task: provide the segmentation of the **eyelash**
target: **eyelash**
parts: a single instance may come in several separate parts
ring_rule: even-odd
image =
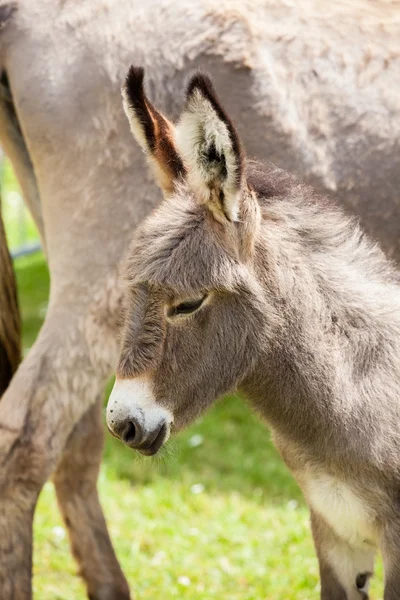
[[[197,311],[201,307],[203,303],[206,298],[206,294],[203,297],[196,300],[192,301],[183,302],[179,304],[168,309],[168,317],[172,318],[177,316],[184,315],[189,315]]]

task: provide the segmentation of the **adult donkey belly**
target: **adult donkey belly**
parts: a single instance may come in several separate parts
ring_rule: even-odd
[[[67,278],[91,286],[115,267],[128,243],[132,229],[159,199],[148,177],[142,157],[132,143],[120,100],[120,86],[131,62],[145,66],[150,97],[170,114],[178,115],[184,98],[174,92],[194,68],[201,67],[213,74],[218,91],[239,129],[249,154],[273,161],[336,196],[345,207],[361,216],[366,229],[381,242],[386,251],[400,260],[400,170],[399,166],[400,112],[400,70],[395,8],[390,5],[379,7],[365,0],[346,4],[305,0],[288,5],[268,0],[261,2],[254,0],[218,5],[213,0],[189,1],[149,0],[145,3],[117,3],[111,0],[93,0],[89,3],[61,3],[20,0],[14,26],[5,45],[4,59],[21,124],[33,161],[41,196],[54,289]],[[88,239],[93,252],[87,255]]]
[[[317,189],[334,197],[350,212],[359,216],[366,230],[379,241],[389,255],[400,261],[400,48],[398,44],[396,9],[386,4],[382,7],[360,0],[347,6],[343,3],[316,2],[303,0],[290,6],[265,2],[250,11],[248,2],[241,13],[236,12],[234,21],[220,15],[226,26],[218,41],[237,68],[233,71],[220,62],[201,55],[195,62],[213,73],[221,97],[238,126],[250,155],[269,160],[311,182]]]

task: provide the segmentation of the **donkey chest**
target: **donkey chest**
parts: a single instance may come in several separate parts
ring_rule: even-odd
[[[310,507],[325,520],[340,538],[346,541],[353,546],[362,547],[376,545],[378,534],[375,513],[360,496],[347,484],[329,475],[309,471],[298,479]]]

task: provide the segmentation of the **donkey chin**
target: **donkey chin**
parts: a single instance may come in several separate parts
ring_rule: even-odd
[[[144,377],[134,379],[117,379],[109,399],[106,416],[107,426],[111,434],[122,441],[128,446],[146,456],[151,456],[157,453],[169,437],[173,420],[173,416],[171,412],[157,404],[148,381]]]

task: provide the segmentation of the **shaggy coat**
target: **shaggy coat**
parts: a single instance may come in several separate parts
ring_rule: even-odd
[[[184,109],[175,127],[152,107],[143,90],[143,69],[131,67],[123,93],[125,110],[134,133],[147,155],[166,200],[139,227],[130,248],[126,270],[126,313],[121,355],[114,389],[108,403],[107,422],[111,432],[131,447],[147,455],[155,454],[172,433],[189,424],[220,396],[238,388],[270,426],[276,444],[302,490],[311,512],[312,529],[320,566],[322,600],[366,600],[376,550],[381,549],[385,567],[385,600],[397,600],[400,592],[400,522],[398,517],[400,481],[400,408],[398,387],[400,378],[400,277],[381,249],[364,234],[357,221],[309,187],[275,166],[246,160],[237,132],[218,100],[208,77],[197,74],[189,82]],[[162,156],[155,149],[163,146]]]
[[[57,496],[89,596],[95,600],[128,600],[130,593],[111,546],[96,489],[103,434],[101,416],[104,385],[117,366],[122,300],[119,270],[136,226],[159,203],[160,195],[148,173],[140,148],[133,142],[121,103],[120,88],[132,59],[148,68],[148,85],[158,106],[175,119],[183,102],[183,82],[197,67],[211,72],[250,156],[267,158],[336,196],[343,205],[360,215],[364,226],[396,260],[400,257],[400,221],[398,147],[400,136],[400,82],[397,4],[389,1],[255,0],[148,0],[141,2],[50,0],[0,0],[0,142],[11,161],[27,203],[38,227],[49,264],[51,288],[48,310],[41,332],[13,378],[0,404],[0,599],[27,600],[31,595],[32,520],[39,491],[50,476],[55,480]],[[163,164],[164,184],[170,185],[168,165]],[[0,305],[1,319],[9,320],[5,307]],[[220,207],[214,202],[216,217]]]

